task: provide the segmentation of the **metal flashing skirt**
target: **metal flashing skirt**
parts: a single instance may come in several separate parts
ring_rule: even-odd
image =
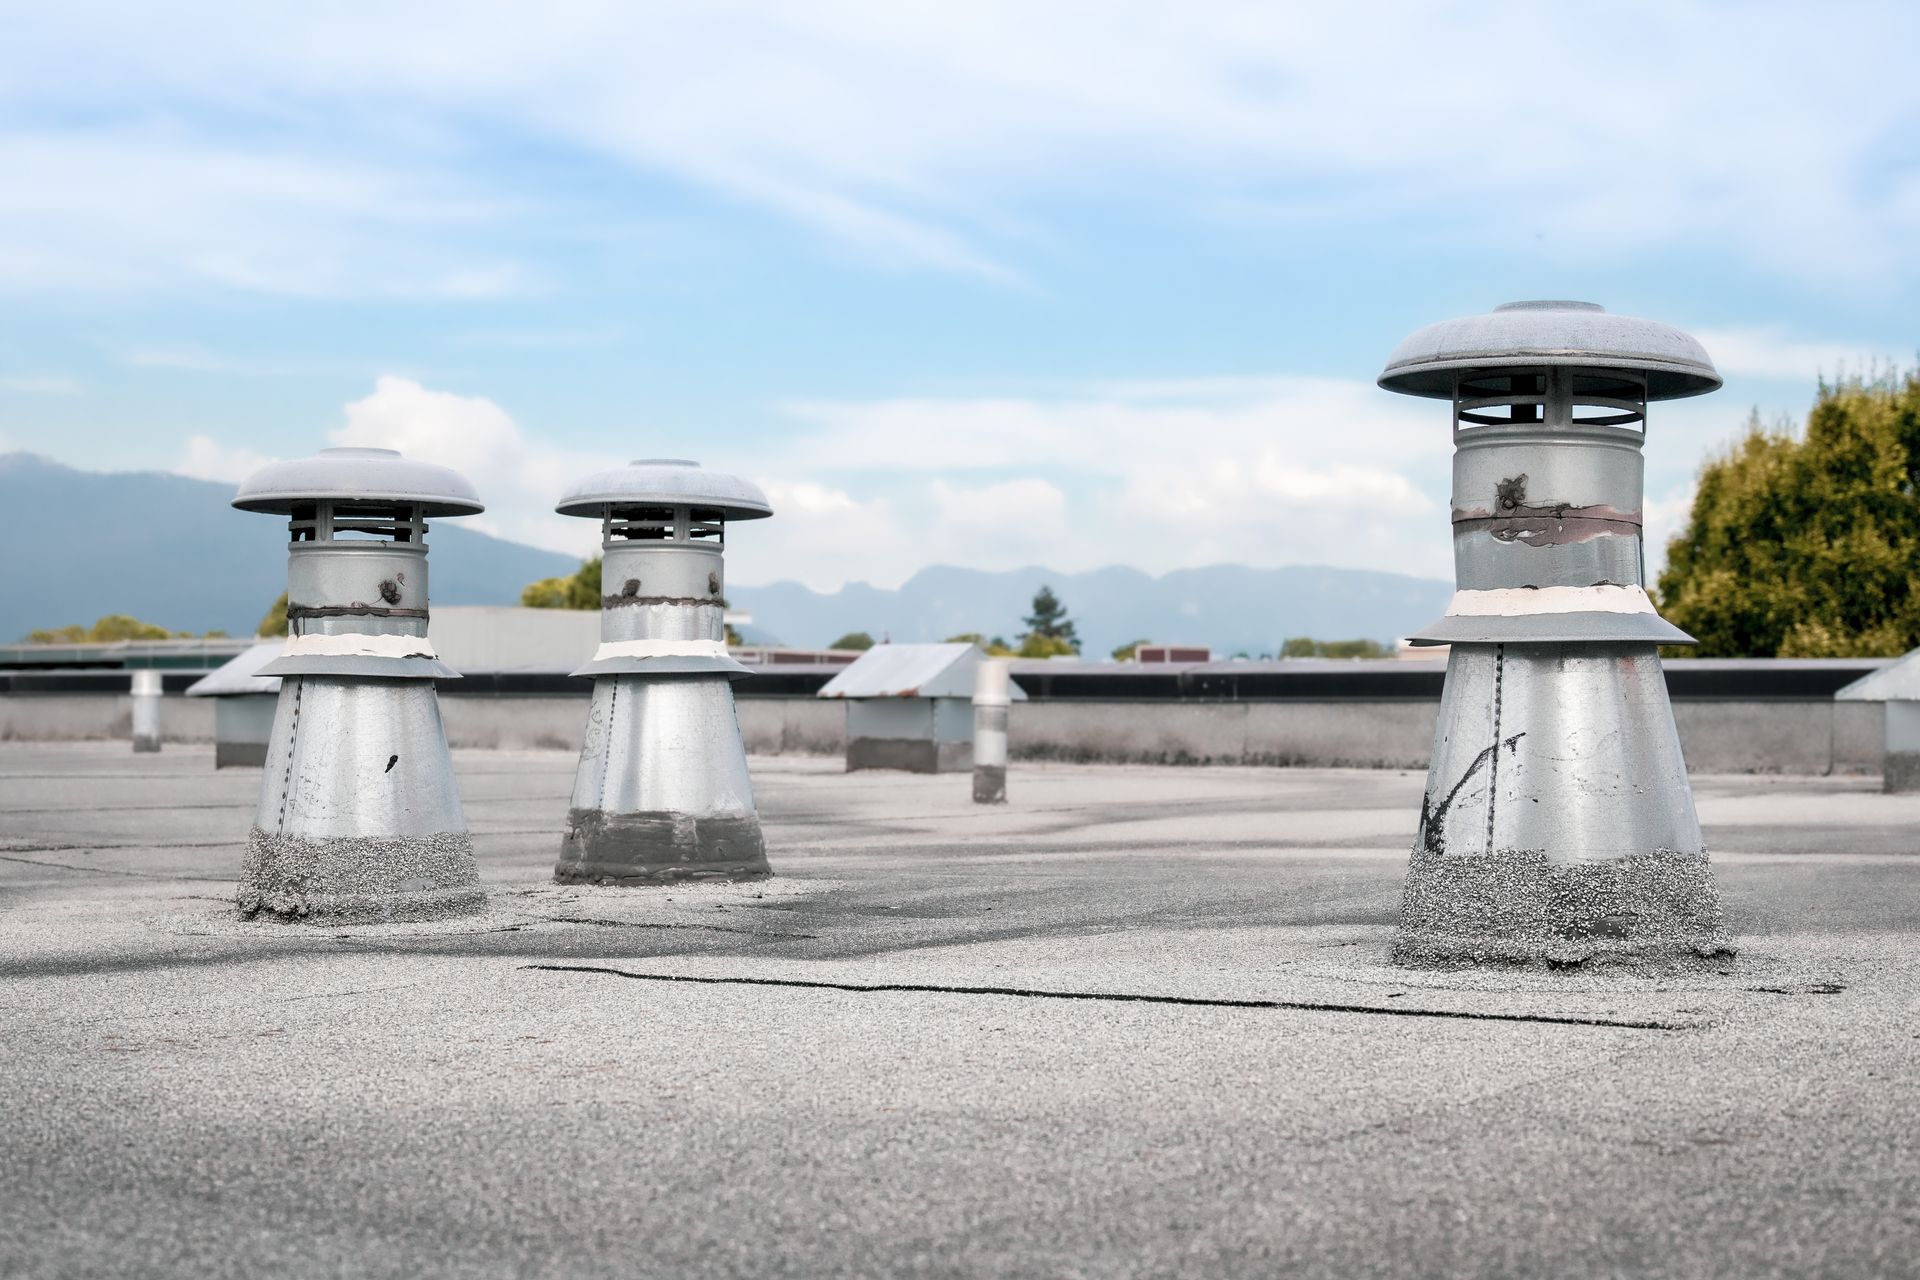
[[[613,673],[596,679],[565,835],[554,876],[557,882],[618,885],[751,880],[770,875],[730,685],[725,675],[647,676]]]
[[[260,802],[251,832],[237,902],[243,916],[337,923],[375,923],[446,918],[480,911],[484,902],[433,685],[419,680],[293,675],[284,679],[266,755]]]
[[[1406,883],[1395,956],[1407,963],[1672,963],[1719,959],[1731,953],[1657,653],[1650,644],[1456,644],[1450,655],[1420,827]]]

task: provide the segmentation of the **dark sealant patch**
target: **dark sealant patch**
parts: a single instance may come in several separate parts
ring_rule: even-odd
[[[269,834],[256,827],[250,832],[237,905],[242,917],[333,924],[359,924],[433,920],[478,913],[486,906],[469,837],[466,832],[448,832],[419,837],[309,839]]]
[[[1006,799],[1006,766],[976,765],[973,772],[973,800],[979,803],[1004,803]]]
[[[1522,731],[1484,749],[1476,755],[1460,778],[1436,807],[1432,805],[1430,792],[1423,795],[1417,847],[1437,855],[1444,853],[1444,828],[1447,815],[1460,792],[1482,767],[1493,761],[1499,749],[1504,746],[1509,752],[1515,751],[1520,738],[1527,735]]]
[[[685,881],[735,881],[759,879],[772,875],[757,815],[704,817],[670,812],[609,813],[601,810],[572,809],[554,877],[557,883],[620,885],[664,884]]]
[[[635,588],[636,594],[629,594],[624,590],[618,594],[606,594],[602,596],[602,608],[609,609],[624,607],[658,605],[693,606],[711,606],[714,602],[708,597],[642,596],[637,594],[638,580],[629,580],[626,585]]]

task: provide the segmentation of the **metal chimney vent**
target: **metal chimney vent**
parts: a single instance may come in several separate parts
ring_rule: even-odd
[[[726,651],[723,596],[725,523],[773,514],[764,494],[751,482],[678,459],[658,459],[587,477],[569,491],[555,508],[562,514],[594,518],[602,522],[602,642],[593,659],[574,674],[594,677],[594,692],[555,881],[566,883],[632,885],[690,880],[747,880],[770,875],[729,681],[750,673]]]
[[[1656,647],[1693,641],[1658,615],[1644,588],[1642,533],[1643,449],[1648,402],[1713,391],[1721,380],[1698,342],[1667,325],[1612,315],[1590,302],[1509,303],[1489,314],[1431,325],[1400,344],[1378,382],[1388,390],[1452,401],[1455,443],[1452,524],[1458,588],[1445,616],[1412,637],[1413,643],[1452,645],[1419,833],[1408,876],[1395,954],[1411,963],[1686,961],[1729,951]]]
[[[264,467],[241,484],[234,507],[289,517],[288,638],[282,655],[256,673],[282,680],[238,901],[242,915],[336,923],[429,919],[477,912],[484,904],[432,681],[458,675],[439,661],[428,640],[427,517],[466,515],[484,509],[470,485],[452,470],[404,458],[390,449],[343,448]]]

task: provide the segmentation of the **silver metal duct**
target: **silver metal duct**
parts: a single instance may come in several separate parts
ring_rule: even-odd
[[[161,751],[161,711],[162,685],[161,672],[157,670],[136,670],[131,673],[130,685],[132,750],[136,753],[152,753]]]
[[[692,461],[638,460],[625,468],[590,476],[571,490],[556,507],[559,513],[600,519],[603,531],[602,643],[591,661],[574,674],[594,677],[595,688],[555,879],[563,883],[633,885],[694,880],[750,880],[770,875],[729,682],[749,672],[726,652],[723,596],[725,522],[770,516],[771,508],[758,488],[743,479],[707,471]]]
[[[1395,954],[1408,963],[1673,961],[1730,952],[1656,647],[1693,641],[1658,615],[1645,590],[1642,536],[1643,449],[1647,402],[1711,392],[1721,382],[1704,350],[1686,334],[1653,322],[1611,315],[1592,303],[1512,302],[1490,314],[1432,325],[1400,344],[1378,382],[1389,391],[1452,400],[1455,444],[1452,520],[1458,589],[1445,615],[1411,640],[1452,646],[1419,830],[1408,873]]]
[[[256,673],[282,679],[238,901],[242,915],[336,923],[431,919],[477,912],[484,904],[432,680],[458,676],[436,658],[428,640],[427,517],[468,515],[484,509],[468,482],[448,469],[405,459],[391,449],[325,449],[312,458],[270,465],[242,482],[234,507],[289,516],[288,638],[283,653]]]
[[[1005,659],[987,659],[978,664],[972,701],[974,721],[973,764],[973,797],[976,803],[1005,803],[1007,777],[1010,668]]]

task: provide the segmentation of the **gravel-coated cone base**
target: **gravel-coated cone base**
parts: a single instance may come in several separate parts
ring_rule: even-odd
[[[468,833],[449,832],[420,837],[311,839],[269,835],[257,827],[250,832],[244,870],[236,901],[242,916],[320,923],[355,924],[434,920],[471,914],[484,910],[485,902]]]
[[[576,809],[569,812],[569,825],[553,877],[558,884],[642,885],[695,881],[743,881],[770,877],[758,815],[698,817],[682,813],[656,812],[617,813]]]
[[[1504,964],[1671,966],[1722,962],[1733,954],[1706,854],[1663,851],[1621,859],[1569,864],[1551,862],[1539,851],[1510,851],[1491,856],[1459,856],[1418,849],[1412,855],[1393,954],[1396,962],[1412,965]]]
[[[1006,766],[976,765],[973,771],[973,800],[978,803],[1004,803],[1006,799]]]

